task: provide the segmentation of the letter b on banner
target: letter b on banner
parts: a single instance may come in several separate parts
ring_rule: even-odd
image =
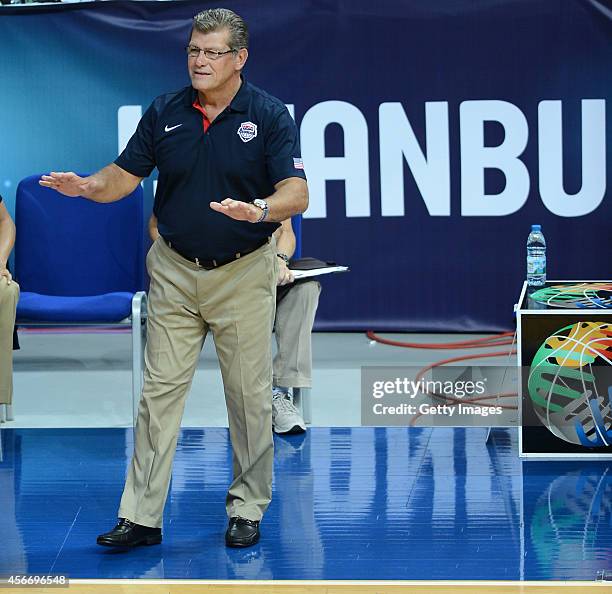
[[[466,101],[460,105],[461,179],[461,212],[463,216],[504,216],[515,212],[521,208],[527,199],[530,183],[528,170],[519,157],[526,147],[528,138],[528,125],[524,115],[516,106],[508,102],[496,100],[488,101]],[[507,185],[501,193],[494,195],[485,194],[484,173],[487,168],[498,169],[504,173]],[[496,121],[504,127],[505,133],[504,141],[499,146],[489,147],[484,145],[484,121]]]

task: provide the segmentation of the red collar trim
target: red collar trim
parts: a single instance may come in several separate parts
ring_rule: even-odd
[[[199,101],[199,97],[196,96],[192,106],[202,114],[203,118],[203,128],[205,133],[206,133],[211,123],[204,109]]]

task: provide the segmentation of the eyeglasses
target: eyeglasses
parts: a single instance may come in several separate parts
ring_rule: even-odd
[[[193,45],[189,45],[185,48],[187,53],[188,57],[193,58],[198,58],[201,52],[203,52],[205,57],[209,60],[216,60],[225,55],[229,53],[234,53],[238,51],[235,49],[231,49],[222,52],[210,49],[202,49],[197,46]]]

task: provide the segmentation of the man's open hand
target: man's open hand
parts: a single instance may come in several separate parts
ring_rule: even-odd
[[[83,178],[72,172],[52,172],[48,175],[43,175],[39,181],[40,186],[51,188],[67,196],[75,197],[76,196],[88,196],[95,190],[96,184],[92,177]]]
[[[238,220],[248,221],[253,223],[258,221],[262,214],[262,210],[258,207],[252,204],[236,200],[230,198],[226,198],[221,202],[210,202],[210,207],[214,210],[223,214],[233,219]]]

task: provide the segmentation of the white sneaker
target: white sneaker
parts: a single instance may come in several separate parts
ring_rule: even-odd
[[[292,395],[274,388],[272,398],[272,419],[274,432],[280,434],[291,434],[302,433],[306,431],[306,425],[299,411],[293,403]]]

